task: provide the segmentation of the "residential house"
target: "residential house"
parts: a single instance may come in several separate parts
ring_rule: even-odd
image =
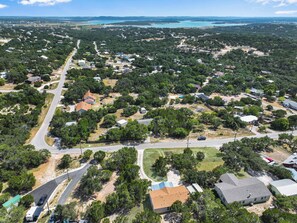
[[[28,78],[27,81],[32,84],[36,83],[37,82],[41,82],[42,80],[40,76],[32,76]]]
[[[177,187],[164,187],[163,189],[151,191],[149,192],[150,200],[154,212],[161,214],[170,211],[170,206],[177,201],[182,201],[180,202],[185,203],[189,197],[189,192],[185,186],[179,186]]]
[[[138,123],[144,125],[149,126],[153,120],[154,119],[140,119],[142,120],[137,120]]]
[[[297,102],[296,102],[288,99],[284,101],[283,104],[284,107],[290,108],[297,111]]]
[[[41,58],[45,60],[48,60],[48,57],[44,55],[42,55]]]
[[[222,202],[226,205],[230,204],[234,202],[237,202],[243,205],[247,205],[251,204],[260,203],[268,201],[271,196],[270,192],[263,182],[262,182],[256,178],[250,177],[252,178],[239,179],[233,174],[226,173],[228,174],[223,174],[220,178],[220,183],[215,184],[215,189],[220,198]]]
[[[0,78],[6,79],[7,77],[7,72],[1,72],[0,74]]]
[[[77,106],[75,108],[76,112],[77,112],[81,114],[91,109],[92,108],[91,104],[89,104],[83,101],[84,102],[81,102],[75,105]]]
[[[82,67],[84,67],[86,65],[86,61],[84,60],[78,60],[78,65]]]
[[[240,117],[240,120],[246,123],[251,124],[252,124],[258,121],[258,118],[257,117],[252,115],[247,115],[249,116],[244,116]]]
[[[217,77],[221,77],[225,75],[225,73],[220,71],[217,72],[213,74],[215,75],[213,76]]]
[[[146,114],[147,112],[146,108],[142,107],[141,107],[139,111],[141,114]]]
[[[101,82],[101,77],[97,76],[93,78],[96,82]]]
[[[285,168],[290,171],[292,175],[292,179],[296,182],[297,182],[297,171],[295,169],[291,168]]]
[[[196,97],[201,99],[203,101],[207,101],[211,98],[209,97],[203,93],[198,93],[197,92]]]
[[[282,180],[274,181],[270,183],[271,189],[271,191],[273,191],[275,195],[290,196],[297,196],[297,183],[289,179],[284,179]]]
[[[72,121],[70,122],[66,122],[65,125],[67,127],[77,125],[77,122],[76,121]]]
[[[117,122],[117,126],[119,127],[123,127],[127,125],[128,123],[128,121],[124,120],[120,120],[118,121]]]
[[[264,91],[262,90],[257,89],[255,88],[251,88],[250,91],[251,94],[253,95],[262,97],[264,95]]]
[[[86,103],[91,105],[95,104],[96,100],[96,97],[89,91],[87,91],[84,96],[83,99],[85,103],[86,101]]]
[[[296,170],[297,170],[297,153],[294,153],[294,154],[288,157],[283,163],[284,166],[288,168],[292,168]]]

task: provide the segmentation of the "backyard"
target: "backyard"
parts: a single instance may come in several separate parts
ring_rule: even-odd
[[[183,153],[184,148],[181,148],[177,149],[147,149],[144,151],[144,155],[143,162],[144,170],[147,176],[157,181],[163,181],[167,178],[163,178],[156,175],[152,169],[152,167],[156,160],[161,156],[165,157],[165,155],[173,153],[176,154]],[[202,147],[200,148],[191,148],[194,154],[198,152],[203,152],[205,156],[204,160],[197,165],[197,170],[201,171],[205,170],[206,171],[210,171],[217,167],[218,166],[223,165],[223,161],[220,155],[221,154],[217,149],[210,147]]]

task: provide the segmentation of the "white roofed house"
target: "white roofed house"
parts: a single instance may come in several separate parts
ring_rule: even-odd
[[[41,58],[45,60],[48,60],[48,57],[44,55],[42,55]]]
[[[128,121],[124,120],[120,120],[118,121],[117,122],[117,126],[119,127],[123,127],[127,125],[128,123]]]
[[[252,124],[253,123],[257,122],[258,120],[258,118],[257,117],[252,115],[250,115],[246,116],[240,117],[240,120],[246,123]]]
[[[290,196],[297,196],[297,183],[289,179],[285,179],[281,180],[270,182],[271,190],[275,195]]]

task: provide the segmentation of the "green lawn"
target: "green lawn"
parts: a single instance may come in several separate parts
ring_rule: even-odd
[[[165,178],[160,177],[155,175],[152,170],[152,166],[159,157],[171,153],[176,153],[174,154],[182,153],[184,149],[146,149],[144,152],[144,170],[147,175],[148,176],[153,179],[157,181],[162,181],[167,179]],[[209,147],[203,147],[199,148],[191,148],[194,153],[201,152],[205,153],[205,158],[202,162],[198,164],[197,169],[197,170],[201,171],[203,170],[207,171],[211,171],[212,170],[218,166],[223,165],[223,161],[220,155],[221,154],[217,149]]]

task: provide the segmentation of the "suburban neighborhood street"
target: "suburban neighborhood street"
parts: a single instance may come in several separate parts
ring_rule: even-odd
[[[33,145],[38,149],[47,149],[51,151],[51,147],[46,143],[45,138],[47,136],[50,123],[55,113],[57,107],[61,99],[62,92],[63,88],[66,78],[67,71],[69,70],[72,60],[73,56],[76,54],[77,50],[78,49],[74,49],[74,50],[71,54],[66,62],[60,77],[60,81],[58,87],[53,91],[54,97],[49,109],[49,110],[41,126],[36,134],[32,140],[31,143]],[[80,42],[78,39],[77,47],[79,47]]]

